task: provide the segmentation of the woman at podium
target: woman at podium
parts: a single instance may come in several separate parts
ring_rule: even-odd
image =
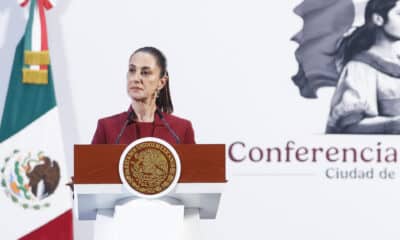
[[[135,51],[130,57],[127,75],[127,92],[132,101],[127,111],[108,117],[99,120],[96,131],[92,140],[92,144],[115,144],[119,143],[128,144],[139,138],[148,137],[154,137],[162,139],[172,144],[180,143],[189,144],[195,144],[194,133],[191,122],[185,119],[172,115],[173,109],[169,86],[169,78],[167,68],[167,60],[163,53],[159,50],[153,47],[143,47]]]

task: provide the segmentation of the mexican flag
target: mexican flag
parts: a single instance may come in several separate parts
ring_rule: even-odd
[[[0,126],[0,239],[10,240],[19,239],[46,239],[68,240],[73,239],[72,216],[72,200],[70,191],[65,184],[70,180],[67,174],[58,110],[55,95],[48,46],[45,12],[54,5],[48,0],[22,0],[18,2],[24,7],[29,7],[29,15],[24,35],[16,48],[12,70],[5,104]]]

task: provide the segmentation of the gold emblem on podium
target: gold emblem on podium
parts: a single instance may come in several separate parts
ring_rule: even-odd
[[[159,139],[153,138],[144,138],[146,139],[141,139],[128,146],[121,157],[120,168],[120,176],[124,183],[128,184],[130,188],[139,193],[148,196],[160,194],[167,190],[173,184],[177,182],[178,173],[177,164],[179,160],[175,151],[169,144]]]

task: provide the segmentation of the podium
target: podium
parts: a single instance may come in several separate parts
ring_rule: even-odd
[[[115,206],[122,202],[136,198],[130,192],[126,190],[120,179],[118,168],[120,157],[127,145],[122,144],[118,145],[74,145],[74,206],[77,217],[81,220],[95,220],[99,213],[113,215],[115,210]],[[193,212],[198,214],[199,219],[215,219],[216,217],[222,192],[226,183],[225,154],[225,144],[178,144],[173,146],[178,154],[181,162],[181,175],[174,189],[167,194],[162,200],[183,206],[185,213]]]

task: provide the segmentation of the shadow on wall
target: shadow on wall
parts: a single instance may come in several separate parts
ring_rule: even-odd
[[[67,161],[68,171],[69,175],[73,175],[73,144],[77,142],[79,138],[78,134],[74,108],[72,100],[72,91],[69,78],[69,62],[65,50],[65,38],[63,31],[61,20],[63,15],[67,11],[71,1],[69,0],[64,0],[62,1],[58,1],[56,6],[48,11],[47,12],[47,22],[49,46],[50,52],[56,96],[59,112],[63,136],[64,146]]]
[[[63,1],[58,1],[56,6],[47,12],[47,21],[49,45],[55,88],[57,103],[59,110],[61,125],[69,175],[73,175],[73,145],[79,142],[79,137],[75,110],[72,99],[72,90],[70,82],[70,63],[73,59],[68,59],[68,55],[66,52],[65,41],[68,41],[68,37],[65,36],[62,22],[63,16],[68,10],[72,0],[61,0]],[[74,216],[74,239],[93,239],[93,221],[78,221]]]
[[[17,1],[1,0],[0,3],[0,70],[0,120],[2,115],[6,96],[8,88],[8,84],[9,80],[16,47],[22,36],[23,35],[26,23],[26,19],[24,15],[25,10],[18,5]]]

